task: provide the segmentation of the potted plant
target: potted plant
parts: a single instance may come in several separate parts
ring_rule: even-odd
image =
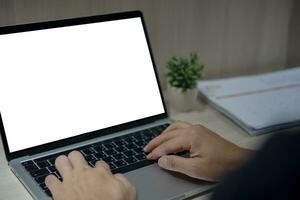
[[[199,62],[197,54],[191,53],[189,58],[186,58],[174,56],[169,59],[167,63],[167,71],[166,75],[168,82],[168,96],[172,107],[179,111],[188,111],[192,109],[196,101],[197,97],[197,91],[196,87],[197,85],[197,81],[202,78],[203,74],[204,65]]]

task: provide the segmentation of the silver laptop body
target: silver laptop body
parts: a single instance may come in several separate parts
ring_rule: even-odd
[[[22,183],[34,199],[50,199],[20,163],[102,141],[171,122],[166,111],[156,72],[155,67],[142,13],[138,11],[130,12],[30,24],[5,27],[0,27],[0,54],[6,63],[0,65],[0,129],[3,145],[10,169]],[[206,193],[213,185],[179,174],[166,171],[160,168],[154,164],[131,171],[125,174],[137,189],[139,199],[144,200],[183,199],[201,193]],[[33,76],[29,80],[23,76]],[[100,72],[95,63],[99,63]],[[33,58],[37,60],[29,64]],[[101,93],[94,96],[95,91]],[[108,67],[108,71],[101,70]],[[10,94],[15,92],[23,94]]]

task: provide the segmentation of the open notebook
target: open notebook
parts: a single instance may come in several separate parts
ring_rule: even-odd
[[[202,81],[198,81],[198,87],[200,94],[206,97],[211,104],[243,128],[251,135],[255,135],[300,125],[300,67],[284,70],[271,73],[252,76],[248,76],[216,80]]]

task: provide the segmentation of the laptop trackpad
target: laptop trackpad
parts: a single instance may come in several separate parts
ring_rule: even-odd
[[[153,165],[129,172],[125,174],[137,190],[139,200],[153,200],[180,199],[184,199],[185,197],[200,193],[208,190],[212,188],[214,184],[209,183],[190,178],[184,175],[178,173],[174,173],[161,169],[157,164],[153,164]]]

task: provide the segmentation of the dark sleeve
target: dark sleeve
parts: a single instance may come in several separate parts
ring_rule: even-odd
[[[212,196],[212,200],[228,200],[226,199],[235,200],[265,200],[269,199],[273,200],[280,199],[295,199],[295,196],[300,197],[300,134],[280,134],[270,139],[259,152],[257,152],[255,156],[238,170],[230,174],[217,186],[215,191]]]

